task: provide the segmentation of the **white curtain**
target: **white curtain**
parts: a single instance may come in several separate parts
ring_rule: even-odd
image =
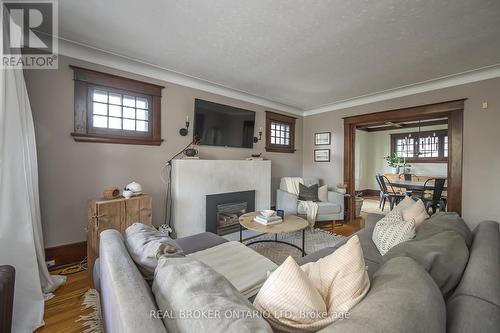
[[[0,69],[0,80],[0,265],[8,264],[14,266],[16,270],[13,321],[13,332],[31,332],[43,324],[44,298],[49,298],[52,292],[66,280],[61,276],[51,276],[46,268],[45,261],[39,201],[37,157],[36,152],[34,125],[22,70],[18,69]]]

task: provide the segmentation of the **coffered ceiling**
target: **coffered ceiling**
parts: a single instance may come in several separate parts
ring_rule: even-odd
[[[125,0],[59,0],[59,34],[62,39],[149,65],[220,89],[242,93],[301,111],[320,109],[364,96],[375,94],[485,68],[500,71],[500,0],[380,0],[376,1],[360,0],[157,0],[146,1]]]

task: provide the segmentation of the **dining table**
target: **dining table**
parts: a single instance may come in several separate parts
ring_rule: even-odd
[[[425,181],[400,180],[392,180],[391,179],[390,184],[395,187],[405,188],[407,190],[420,191],[424,191],[422,190],[426,189],[431,190],[434,186],[434,181],[429,181],[427,182],[427,186],[425,186]],[[446,191],[447,189],[447,184],[446,181],[443,190]]]

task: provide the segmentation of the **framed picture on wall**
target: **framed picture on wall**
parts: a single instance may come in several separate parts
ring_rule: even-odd
[[[317,162],[330,162],[330,149],[315,149],[314,152],[314,161]]]
[[[320,145],[330,145],[331,143],[331,133],[329,132],[321,132],[319,133],[315,133],[315,145],[319,146]]]

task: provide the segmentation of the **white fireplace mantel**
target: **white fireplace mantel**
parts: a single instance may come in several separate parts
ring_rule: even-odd
[[[184,237],[206,231],[206,195],[255,190],[255,210],[269,209],[271,202],[271,161],[223,160],[201,160],[181,159],[173,161],[172,170],[172,225],[178,237]]]

